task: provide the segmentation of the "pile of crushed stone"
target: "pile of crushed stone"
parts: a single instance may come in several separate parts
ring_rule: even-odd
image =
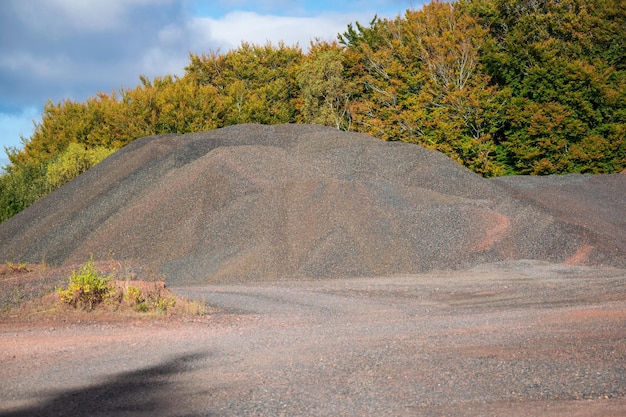
[[[217,282],[239,282],[297,278],[315,279],[414,273],[437,269],[464,268],[487,262],[527,259],[564,263],[626,267],[626,175],[579,175],[484,179],[440,153],[416,145],[381,141],[366,135],[309,125],[239,125],[211,131],[184,135],[165,135],[138,139],[77,178],[0,225],[0,259],[16,262],[46,262],[53,265],[76,264],[94,258],[138,261],[166,277],[166,282],[178,285]]]

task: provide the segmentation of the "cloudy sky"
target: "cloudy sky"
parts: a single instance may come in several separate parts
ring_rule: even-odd
[[[393,18],[410,8],[421,8],[422,0],[258,0],[0,0],[0,166],[7,162],[4,147],[21,147],[20,137],[30,138],[34,121],[40,121],[42,109],[48,99],[55,103],[67,99],[82,101],[100,91],[109,93],[122,87],[134,88],[138,83],[140,74],[152,77],[170,74],[182,75],[190,51],[197,54],[212,51],[224,52],[237,47],[244,41],[256,44],[284,42],[289,45],[298,44],[305,50],[313,39],[335,40],[338,33],[346,31],[348,23],[358,21],[365,24],[374,16]]]

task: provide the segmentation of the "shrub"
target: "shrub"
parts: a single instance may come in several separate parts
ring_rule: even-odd
[[[173,308],[176,304],[175,298],[171,297],[164,297],[157,293],[153,293],[155,294],[151,294],[151,300],[153,308],[158,312],[163,313]]]
[[[74,143],[70,143],[67,149],[54,160],[47,168],[46,179],[50,187],[51,191],[60,187],[72,179],[99,163],[114,151],[104,147],[97,147],[89,149],[82,144]]]
[[[129,303],[131,307],[133,307],[135,311],[142,312],[148,312],[148,306],[144,297],[142,293],[141,289],[132,286],[128,286],[124,293],[124,299]]]
[[[58,290],[62,301],[76,308],[83,308],[89,311],[93,310],[95,306],[104,300],[115,291],[113,287],[110,283],[111,277],[100,275],[97,270],[92,258],[81,268],[80,272],[74,271],[69,278],[68,288]]]
[[[0,173],[0,223],[20,212],[47,193],[47,189],[46,175],[47,169],[45,164],[25,163],[5,168],[5,173]]]

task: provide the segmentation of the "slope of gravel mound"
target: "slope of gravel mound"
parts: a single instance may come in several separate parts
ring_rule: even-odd
[[[285,277],[324,278],[420,272],[440,268],[460,268],[491,261],[531,259],[587,264],[626,266],[626,246],[624,218],[625,176],[581,176],[581,181],[551,182],[546,186],[534,184],[532,179],[518,177],[496,180],[483,179],[441,154],[415,145],[380,141],[369,136],[310,125],[240,125],[202,133],[148,137],[136,141],[0,226],[0,260],[57,264],[84,262],[92,253],[95,259],[129,259],[141,261],[176,284],[279,279]]]

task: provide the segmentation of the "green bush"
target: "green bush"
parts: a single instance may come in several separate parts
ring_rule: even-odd
[[[124,293],[124,299],[133,307],[135,311],[142,312],[147,312],[149,308],[143,295],[141,290],[135,287],[129,286]]]
[[[76,308],[82,308],[89,311],[93,310],[96,305],[103,301],[114,292],[114,288],[110,283],[111,277],[100,275],[97,270],[91,258],[82,268],[80,272],[74,271],[69,278],[68,288],[58,290],[62,301]]]
[[[47,170],[46,179],[51,190],[56,189],[100,162],[112,153],[114,150],[99,146],[94,148],[88,149],[84,145],[76,143],[70,143],[67,149],[54,161],[48,166]]]
[[[151,296],[152,307],[158,312],[163,313],[173,308],[176,304],[175,298],[171,297],[164,297],[157,293],[156,294],[152,293]]]
[[[25,163],[11,166],[10,170],[6,169],[4,173],[0,173],[0,223],[20,212],[46,194],[48,186],[46,179],[47,167],[43,164]]]

